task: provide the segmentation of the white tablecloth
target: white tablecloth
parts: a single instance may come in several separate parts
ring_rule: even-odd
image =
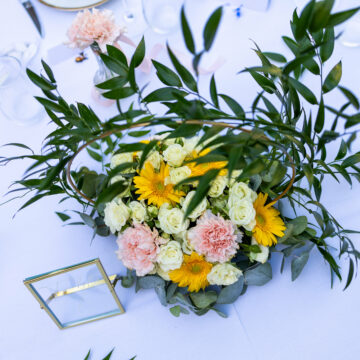
[[[291,283],[289,266],[280,274],[280,257],[275,255],[272,260],[274,279],[264,287],[253,287],[232,306],[224,306],[229,318],[224,320],[212,312],[201,318],[193,315],[175,318],[159,303],[154,291],[143,291],[135,296],[134,289],[127,290],[117,286],[117,291],[126,309],[126,314],[60,332],[21,282],[26,277],[98,257],[109,274],[124,271],[114,252],[116,248],[114,238],[96,238],[90,246],[91,230],[85,227],[64,227],[53,211],[74,208],[76,204],[69,202],[58,205],[58,198],[44,200],[12,217],[24,200],[18,200],[0,207],[0,360],[47,359],[83,359],[89,348],[93,350],[93,359],[100,359],[115,346],[113,360],[125,360],[137,354],[139,360],[222,359],[247,359],[291,360],[317,359],[336,360],[340,358],[354,360],[359,358],[360,344],[358,340],[360,283],[356,280],[346,292],[342,291],[344,284],[335,283],[334,289],[330,290],[330,271],[315,249],[304,271],[296,282]],[[227,9],[213,50],[204,61],[204,67],[210,66],[220,56],[226,63],[215,73],[219,91],[229,94],[248,106],[257,89],[247,75],[234,75],[245,66],[254,65],[256,56],[251,49],[253,38],[264,51],[285,51],[280,36],[289,33],[289,21],[294,5],[290,0],[274,0],[269,12],[263,13],[244,9],[242,18],[238,19]],[[116,112],[115,107],[105,108],[95,103],[91,97],[92,76],[96,68],[96,63],[89,52],[90,59],[77,65],[72,58],[55,66],[54,70],[62,94],[70,101],[80,101],[91,105],[105,119]],[[355,184],[351,192],[347,183],[338,184],[329,180],[325,189],[325,203],[346,227],[359,229],[360,187]],[[21,6],[15,1],[1,0],[0,5],[1,43],[26,36],[35,36],[34,28]],[[46,58],[47,50],[64,41],[66,30],[75,14],[53,10],[33,0],[44,27],[46,35],[41,47],[41,55]],[[31,127],[21,127],[0,117],[0,144],[11,142],[23,142],[38,150],[44,136],[49,132],[46,120]],[[346,48],[339,44],[330,67],[342,58],[344,67],[343,83],[358,93],[360,83],[359,50]],[[188,14],[198,41],[201,41],[201,29],[215,2],[202,0],[191,0]],[[26,165],[24,161],[10,164],[0,170],[0,194],[4,194],[11,182],[21,177]],[[145,34],[149,51],[156,44],[164,44],[167,38],[154,34],[149,28]],[[181,54],[186,54],[181,36],[178,32],[168,37],[170,45]],[[119,11],[120,1],[113,0],[102,7],[114,10],[117,17],[121,18]],[[343,96],[335,92],[326,96],[335,106],[343,103]],[[150,86],[155,88],[154,74],[139,73],[141,83],[152,81]],[[209,75],[201,78],[201,88],[208,95]],[[1,153],[7,155],[19,154],[19,150],[2,149]],[[39,71],[40,54],[30,66]],[[167,61],[165,51],[158,53],[159,61]],[[360,237],[354,235],[355,244]]]

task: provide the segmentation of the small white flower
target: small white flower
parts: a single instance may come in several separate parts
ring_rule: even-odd
[[[160,246],[160,252],[157,258],[157,263],[159,267],[163,272],[168,272],[180,268],[182,264],[183,260],[183,255],[180,244],[179,242],[173,240],[166,243],[168,244]]]
[[[145,161],[151,163],[155,170],[156,169],[160,169],[160,165],[162,160],[162,157],[158,151],[154,151],[150,153]]]
[[[255,218],[256,214],[255,210],[251,201],[247,200],[243,200],[233,204],[233,205],[229,210],[229,216],[232,222],[237,225],[240,226],[249,226],[249,224],[252,224]]]
[[[171,166],[175,167],[177,166],[181,166],[187,154],[183,148],[180,144],[173,144],[169,146],[168,147],[163,153],[164,158],[167,163]]]
[[[188,138],[189,139],[185,138],[183,141],[184,143],[183,148],[185,151],[187,155],[192,153],[193,150],[201,150],[199,149],[201,148],[197,149],[196,146],[201,138],[198,136],[194,136],[196,137]]]
[[[111,232],[114,233],[121,230],[121,229],[126,223],[130,216],[130,211],[128,207],[122,202],[121,198],[118,197],[111,201],[107,203],[104,210],[104,220],[105,224],[109,227]]]
[[[174,168],[170,169],[170,183],[175,185],[181,181],[191,176],[191,171],[189,167],[187,166],[181,166],[183,167]]]
[[[208,203],[206,197],[205,197],[191,213],[189,216],[189,217],[191,220],[195,220],[199,217],[205,212],[208,205]],[[187,195],[183,201],[182,206],[183,211],[185,212],[189,205],[191,200],[195,194],[195,191],[190,191]]]
[[[260,248],[261,252],[259,253],[257,253],[251,252],[249,257],[250,257],[251,260],[259,262],[264,264],[265,263],[267,262],[269,255],[269,247],[264,246],[260,244],[258,244],[255,238],[252,238],[251,243],[252,245],[256,245]]]
[[[225,188],[227,184],[228,180],[226,176],[218,176],[212,181],[211,186],[208,195],[211,197],[215,198],[218,197],[223,194]]]
[[[144,206],[144,205],[137,201],[131,201],[128,206],[129,206],[131,213],[131,218],[134,223],[142,223],[145,221],[146,215],[146,209]]]
[[[151,205],[147,207],[147,211],[150,217],[154,218],[158,216],[159,209],[155,206],[153,205]]]
[[[208,280],[211,285],[219,285],[227,286],[232,284],[236,282],[242,274],[242,271],[238,269],[234,266],[233,265],[228,263],[223,263],[225,264],[218,264],[214,266],[213,267],[207,277]]]
[[[242,174],[242,170],[235,170],[231,173],[231,177],[229,181],[229,185],[230,187],[234,185],[236,181],[237,178]]]
[[[132,163],[133,161],[133,157],[132,153],[121,153],[112,156],[110,162],[110,167],[111,169],[115,168],[120,165],[126,163]]]
[[[189,220],[187,218],[184,222],[184,214],[182,210],[178,208],[169,209],[169,204],[165,203],[160,208],[158,216],[159,224],[160,228],[167,234],[177,234],[188,229],[189,224]]]
[[[246,183],[242,182],[236,182],[230,187],[229,196],[229,202],[239,200],[248,200],[252,202],[256,200],[257,195]]]

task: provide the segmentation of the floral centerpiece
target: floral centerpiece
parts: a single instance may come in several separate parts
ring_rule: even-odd
[[[216,9],[205,25],[201,50],[197,49],[184,10],[180,14],[185,43],[193,58],[193,71],[183,66],[169,46],[167,50],[174,69],[153,60],[157,77],[165,86],[149,92],[137,82],[136,70],[145,58],[145,41],[141,40],[129,62],[120,49],[108,45],[100,56],[105,65],[117,76],[98,85],[106,98],[115,100],[120,114],[103,121],[85,104],[69,104],[56,92],[57,86],[53,73],[47,64],[43,63],[46,77],[27,70],[30,79],[43,90],[46,97],[36,97],[46,110],[56,128],[47,136],[40,154],[31,153],[0,160],[1,164],[20,159],[29,159],[33,162],[13,191],[35,192],[22,209],[47,196],[62,195],[61,202],[75,199],[83,208],[79,213],[83,223],[91,226],[95,235],[106,236],[117,235],[118,257],[129,270],[120,279],[124,287],[136,286],[136,290],[154,288],[163,306],[173,305],[170,310],[176,317],[191,310],[200,316],[212,310],[224,315],[215,305],[232,303],[252,285],[265,285],[272,277],[270,254],[275,251],[283,256],[281,271],[290,259],[292,281],[299,276],[313,251],[318,251],[330,267],[332,282],[335,276],[342,280],[341,258],[345,257],[349,264],[345,289],[351,283],[360,254],[349,237],[356,231],[344,229],[322,203],[324,179],[330,177],[351,183],[360,179],[360,153],[351,153],[351,147],[357,136],[360,104],[358,98],[348,89],[340,85],[342,62],[327,70],[327,62],[332,56],[335,43],[335,27],[353,16],[359,8],[332,14],[333,0],[316,1],[311,0],[301,12],[295,11],[291,23],[292,37],[282,37],[292,54],[290,61],[283,54],[262,51],[256,44],[254,49],[262,64],[243,69],[261,88],[247,111],[233,98],[219,92],[214,75],[209,85],[210,100],[203,96],[198,89],[199,67],[203,54],[211,50],[222,15],[222,8]],[[85,149],[91,158],[102,164],[102,170],[97,172],[86,167],[73,168],[74,158]],[[337,89],[345,101],[339,110],[326,104],[326,94]],[[301,81],[304,73],[317,79],[321,89],[319,97]],[[152,103],[160,103],[166,110],[162,113],[153,113],[150,108]],[[327,149],[329,143],[335,144],[339,141],[337,154],[333,156]],[[122,100],[133,96],[138,100],[126,108]],[[59,217],[66,222],[71,218],[67,213],[58,212]],[[14,143],[9,145],[32,151],[25,145]],[[131,143],[123,139],[124,135],[135,140]],[[149,138],[151,131],[157,135]]]
[[[196,292],[210,285],[226,286],[237,282],[242,273],[236,264],[237,254],[247,254],[250,263],[256,260],[265,263],[269,253],[268,247],[277,243],[277,237],[284,236],[285,224],[271,202],[267,204],[268,194],[257,193],[245,182],[236,180],[242,175],[240,170],[232,172],[230,178],[226,168],[227,162],[197,163],[192,161],[210,152],[210,148],[201,149],[199,137],[158,140],[155,147],[149,154],[141,171],[139,167],[140,153],[123,153],[115,155],[111,158],[111,169],[125,164],[129,167],[111,179],[112,184],[122,180],[128,187],[110,202],[106,203],[104,211],[104,221],[113,233],[118,234],[118,257],[128,269],[135,270],[138,277],[156,273],[167,281],[171,281],[181,287],[188,287],[188,292]],[[186,182],[189,177],[203,177],[210,169],[218,172],[217,177],[211,181],[208,193],[194,209],[187,211],[196,192],[198,181]],[[125,175],[131,175],[126,181]]]

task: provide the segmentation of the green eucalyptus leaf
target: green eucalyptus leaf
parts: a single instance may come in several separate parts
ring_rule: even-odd
[[[217,303],[218,304],[231,304],[235,302],[241,294],[243,289],[244,283],[244,278],[242,275],[238,280],[238,281],[231,285],[225,286],[220,292],[218,296]]]
[[[149,275],[142,277],[138,277],[138,281],[137,281],[140,287],[140,288],[147,289],[156,288],[160,288],[165,286],[165,281],[160,277],[156,275]]]
[[[218,28],[222,15],[222,7],[218,7],[212,14],[208,20],[205,26],[203,33],[204,47],[206,51],[209,51],[212,45],[216,35]]]
[[[69,215],[59,212],[55,212],[61,220],[62,221],[64,222],[70,219],[71,217]]]
[[[300,216],[296,218],[291,220],[289,223],[290,224],[293,226],[292,229],[292,235],[294,236],[298,235],[302,233],[306,230],[308,224],[307,217],[305,216]]]
[[[354,94],[354,93],[347,89],[341,86],[338,86],[339,89],[349,101],[358,111],[360,107],[360,104],[358,99]]]
[[[272,279],[272,269],[270,264],[268,263],[264,263],[266,264],[261,264],[253,269],[244,272],[245,282],[248,285],[262,286]]]
[[[215,78],[213,74],[210,83],[210,93],[213,104],[218,108],[219,107],[218,98],[217,90],[216,85]]]
[[[191,30],[186,17],[184,9],[184,5],[181,10],[181,23],[182,31],[185,43],[187,48],[191,53],[195,55],[196,51],[195,50],[195,45]]]
[[[168,88],[161,88],[154,91],[147,95],[143,100],[146,104],[147,103],[162,101],[173,101],[178,99],[178,97],[183,97],[187,95],[187,93],[176,88],[170,87],[166,87]]]
[[[303,84],[297,80],[293,78],[289,77],[288,82],[289,80],[290,85],[294,87],[309,103],[314,105],[317,104],[317,100],[316,97],[312,91],[307,87]]]
[[[157,71],[157,75],[161,82],[162,82],[166,85],[170,86],[181,87],[182,83],[180,79],[176,73],[169,68],[162,64],[154,60],[152,60],[152,62]]]
[[[231,97],[224,94],[219,94],[219,97],[221,97],[233,112],[236,116],[241,117],[245,117],[245,113],[244,110],[238,102],[237,102],[232,98]]]
[[[118,100],[126,98],[131,96],[136,93],[132,87],[123,87],[117,89],[111,90],[102,94],[102,96],[103,96],[108,99]]]
[[[306,251],[304,252],[298,256],[295,256],[292,261],[291,264],[292,281],[296,280],[297,278],[300,274],[308,261],[309,257],[309,251]]]
[[[190,293],[190,297],[195,306],[200,309],[205,309],[207,308],[216,302],[217,298],[217,293],[214,291],[206,291],[208,292],[204,292]]]
[[[142,61],[143,62],[145,55],[145,41],[143,36],[137,47],[135,51],[131,60],[131,64],[136,68],[141,65]]]
[[[338,85],[341,79],[342,73],[342,62],[340,61],[330,72],[326,78],[324,83],[323,85],[323,89],[324,93],[330,92],[332,90]]]
[[[327,23],[328,28],[329,27],[333,27],[338,25],[346,21],[356,14],[360,9],[360,7],[358,7],[356,8],[336,13],[331,15]]]
[[[177,72],[187,87],[191,90],[197,92],[197,84],[194,78],[190,72],[190,71],[185,68],[179,61],[176,57],[171,50],[169,46],[167,46],[168,53],[170,57],[171,61],[175,68]]]
[[[49,79],[52,83],[55,83],[56,82],[53,72],[47,63],[43,60],[41,60],[42,65]]]
[[[320,46],[320,56],[322,61],[325,62],[330,58],[333,52],[334,48],[335,41],[334,28],[332,27],[328,27],[330,28],[325,29],[324,40],[324,44]]]
[[[53,84],[49,81],[42,77],[36,74],[31,70],[27,68],[26,71],[27,74],[30,80],[37,86],[43,90],[47,90],[48,91],[53,90],[57,88],[57,86]]]
[[[323,130],[325,117],[325,114],[324,101],[322,97],[320,103],[319,107],[318,112],[315,123],[315,130],[318,134],[319,133]]]

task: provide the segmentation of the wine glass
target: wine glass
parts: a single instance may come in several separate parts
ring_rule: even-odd
[[[168,34],[173,32],[179,28],[180,11],[183,4],[184,4],[184,0],[143,0],[143,7],[144,15],[145,19],[151,28],[156,32],[160,34]]]
[[[144,17],[142,4],[142,0],[122,0],[122,6],[123,18],[126,24],[127,30],[130,36],[136,36],[144,33],[147,27],[146,21],[145,21]]]
[[[34,89],[29,82],[23,75],[23,74],[20,62],[16,58],[9,56],[0,56],[0,111],[4,114],[6,118],[22,125],[30,125],[42,119],[43,109],[33,96]]]

